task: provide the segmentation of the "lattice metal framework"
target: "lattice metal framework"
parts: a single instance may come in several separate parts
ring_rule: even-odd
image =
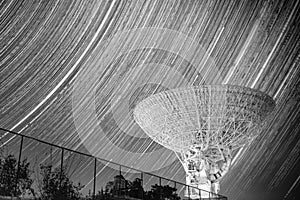
[[[136,121],[151,138],[158,143],[176,152],[181,152],[194,147],[201,147],[202,150],[208,150],[208,146],[217,145],[234,149],[239,148],[253,139],[260,131],[262,123],[266,117],[273,109],[275,104],[272,98],[265,94],[259,91],[244,87],[229,85],[205,85],[203,86],[174,89],[156,94],[149,97],[138,104],[134,111],[134,116]]]
[[[274,100],[269,96],[260,91],[245,87],[230,85],[203,85],[197,86],[170,90],[153,95],[145,99],[137,105],[134,111],[134,117],[136,121],[148,135],[156,142],[176,152],[190,178],[187,178],[187,182],[198,187],[203,181],[203,174],[197,181],[195,177],[195,173],[205,169],[205,177],[212,182],[218,182],[223,175],[227,172],[231,161],[231,152],[250,142],[258,135],[267,116],[271,113],[275,106]],[[219,166],[220,171],[216,170],[216,166]],[[197,168],[190,169],[191,165]],[[215,176],[218,172],[219,177]],[[219,161],[222,161],[221,166]]]

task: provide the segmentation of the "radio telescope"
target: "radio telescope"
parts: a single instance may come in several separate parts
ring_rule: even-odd
[[[230,85],[202,85],[190,87],[173,89],[155,94],[145,99],[138,104],[134,110],[134,118],[148,136],[158,143],[175,152],[182,164],[186,173],[186,184],[201,189],[201,193],[196,189],[191,188],[185,193],[192,198],[208,197],[209,193],[203,191],[207,191],[218,194],[219,188],[219,182],[223,176],[227,173],[231,163],[232,156],[232,152],[249,143],[259,134],[268,115],[271,113],[275,106],[274,100],[269,96],[260,91],[245,87]]]

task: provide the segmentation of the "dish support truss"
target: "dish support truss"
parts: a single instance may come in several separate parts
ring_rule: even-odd
[[[195,147],[185,152],[180,152],[182,153],[175,152],[183,167],[186,173],[186,184],[192,186],[191,188],[186,188],[185,196],[192,198],[190,199],[211,198],[215,196],[219,193],[220,187],[219,181],[228,171],[231,163],[232,157],[229,149],[220,148],[219,146],[213,146],[215,147],[210,147],[208,151],[202,151],[199,147]],[[200,189],[200,191],[195,189],[196,188]]]

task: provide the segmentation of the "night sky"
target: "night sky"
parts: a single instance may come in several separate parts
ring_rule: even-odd
[[[212,0],[154,1],[46,0],[1,0],[0,8],[0,127],[111,161],[178,181],[184,183],[185,179],[184,171],[174,153],[151,140],[135,122],[133,118],[133,110],[138,103],[153,94],[175,88],[208,84],[228,84],[248,87],[262,91],[271,96],[276,101],[276,108],[263,127],[261,134],[250,144],[235,152],[230,172],[221,181],[221,193],[231,200],[272,199],[296,199],[300,194],[300,69],[300,2],[288,0],[284,1],[222,1]],[[28,158],[36,169],[39,164],[50,162],[56,166],[60,165],[60,150],[25,138],[22,156]],[[74,181],[81,181],[86,185],[85,192],[92,188],[93,166],[93,159],[66,152],[63,159],[68,166],[68,172]],[[113,179],[119,168],[111,164],[97,160],[97,184],[98,190],[106,182]],[[1,146],[9,153],[18,154],[20,138],[1,130]],[[129,179],[139,176],[131,170],[123,169],[124,176]],[[145,185],[149,187],[157,179],[146,177]]]

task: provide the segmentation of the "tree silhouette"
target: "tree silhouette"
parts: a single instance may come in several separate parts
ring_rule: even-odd
[[[137,178],[131,183],[131,185],[128,192],[129,196],[136,198],[141,198],[139,199],[143,198],[144,190],[142,186],[142,180],[143,179]]]
[[[4,157],[0,160],[0,195],[5,196],[18,197],[23,194],[24,194],[28,191],[30,191],[34,196],[34,192],[31,186],[34,181],[30,178],[31,172],[29,168],[30,163],[25,159],[21,162],[20,162],[18,166],[18,163],[16,159],[13,155],[9,155]]]
[[[84,187],[78,183],[78,185],[74,185],[67,175],[64,169],[57,168],[53,170],[53,169],[52,165],[41,165],[41,174],[43,178],[42,182],[41,193],[41,199],[44,200],[77,200],[81,199],[82,194],[81,196],[80,190]]]
[[[180,198],[176,193],[177,189],[175,188],[173,188],[167,185],[163,186],[160,186],[156,184],[151,186],[152,187],[151,191],[147,192],[144,199],[147,200],[180,200]]]

